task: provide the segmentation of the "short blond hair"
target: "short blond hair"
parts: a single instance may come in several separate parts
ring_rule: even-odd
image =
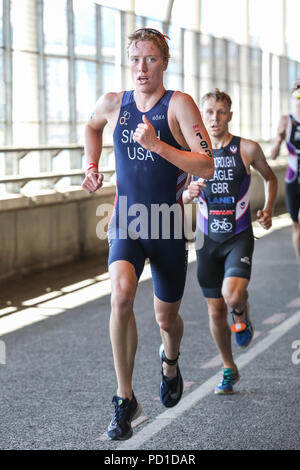
[[[127,52],[129,52],[129,49],[132,44],[141,41],[150,40],[154,42],[160,51],[164,61],[168,63],[170,56],[169,47],[166,39],[170,38],[159,31],[155,29],[151,28],[142,28],[135,31],[129,35],[128,39],[129,41],[127,49]]]
[[[202,97],[201,102],[202,108],[204,104],[208,99],[213,98],[217,101],[222,101],[226,102],[227,106],[228,106],[229,110],[231,109],[232,101],[229,95],[225,92],[221,91],[217,88],[216,88],[211,91],[207,93]]]

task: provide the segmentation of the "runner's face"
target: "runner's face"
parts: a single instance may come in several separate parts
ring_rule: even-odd
[[[129,49],[129,58],[132,77],[135,84],[136,90],[144,92],[152,92],[161,86],[163,86],[163,72],[167,69],[167,64],[164,60],[159,49],[153,41],[145,40],[141,40],[132,44]]]
[[[227,103],[224,101],[218,101],[214,98],[209,98],[204,102],[203,106],[202,115],[205,126],[210,136],[218,138],[224,135],[228,130],[228,124],[232,118],[232,113],[229,109]]]

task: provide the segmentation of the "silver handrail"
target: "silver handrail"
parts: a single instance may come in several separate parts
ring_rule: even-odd
[[[63,178],[68,177],[83,177],[86,172],[82,169],[71,169],[67,171],[57,172],[48,171],[30,175],[11,174],[11,175],[0,176],[0,184],[4,184],[15,183],[16,185],[13,192],[19,191],[27,184],[34,181],[48,180],[54,185]],[[83,156],[84,146],[79,144],[68,144],[58,145],[44,144],[46,145],[24,146],[0,146],[0,153],[12,153],[17,154],[16,157],[18,161],[25,157],[28,153],[35,152],[51,152],[50,160],[55,157],[61,152],[67,150],[74,151],[80,151]],[[101,173],[103,173],[106,179],[111,177],[114,174],[115,168],[105,166],[101,168]],[[113,145],[103,145],[103,150],[109,151],[113,151]]]

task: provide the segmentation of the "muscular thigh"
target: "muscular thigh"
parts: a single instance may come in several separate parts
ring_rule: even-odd
[[[197,250],[197,276],[199,284],[205,297],[216,299],[222,297],[221,291],[224,274],[224,266],[225,258],[219,254],[219,246],[221,245],[205,236],[203,247],[199,250]]]
[[[228,252],[226,256],[225,265],[225,271],[224,278],[234,277],[239,278],[243,278],[249,280],[251,275],[252,263],[252,259],[254,247],[254,239],[253,234],[251,226],[250,228],[233,237],[231,244],[228,245]]]
[[[298,223],[299,221],[300,198],[300,185],[297,180],[295,182],[289,183],[286,184],[286,203],[287,209],[293,221],[293,222]]]
[[[131,264],[134,268],[138,280],[143,270],[146,257],[146,255],[140,242],[140,240],[136,240],[129,238],[123,239],[114,238],[109,241],[109,252],[108,265],[110,266],[117,261],[126,261]]]
[[[184,290],[186,276],[187,262],[187,252],[184,239],[174,240],[152,240],[146,244],[145,250],[149,257],[155,296],[161,301],[171,303],[179,301],[182,298]]]

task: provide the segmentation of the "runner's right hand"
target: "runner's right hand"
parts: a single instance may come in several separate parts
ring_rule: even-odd
[[[207,186],[206,185],[205,181],[191,181],[191,182],[188,186],[186,192],[188,199],[193,200],[193,199],[198,197],[203,189]]]
[[[98,172],[96,168],[93,168],[86,171],[86,175],[84,180],[82,184],[82,188],[88,193],[92,193],[96,191],[101,188],[103,184],[104,176],[103,174]]]

